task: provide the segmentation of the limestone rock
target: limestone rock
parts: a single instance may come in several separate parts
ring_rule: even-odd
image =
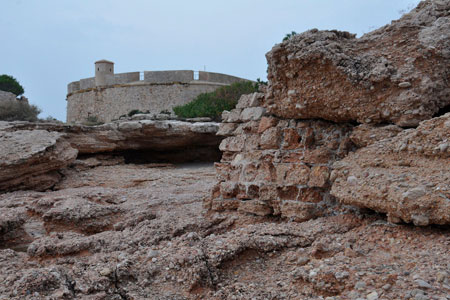
[[[406,130],[391,138],[383,139],[353,153],[341,161],[334,164],[334,183],[330,192],[343,203],[365,207],[387,214],[389,219],[394,222],[405,221],[420,226],[431,224],[450,224],[450,149],[448,145],[450,138],[450,112],[443,116],[422,122],[418,128]]]
[[[350,137],[351,141],[358,147],[365,147],[377,141],[387,138],[393,137],[397,135],[398,133],[402,131],[401,127],[395,125],[379,126],[374,126],[366,124],[362,124],[354,128]]]
[[[5,101],[11,101],[16,100],[16,95],[12,93],[4,91],[2,91],[0,89],[0,102]]]
[[[319,118],[339,122],[356,121],[362,123],[392,123],[406,127],[417,126],[419,122],[430,118],[443,108],[450,105],[450,91],[448,70],[450,66],[450,1],[423,1],[413,11],[388,25],[358,38],[348,32],[311,30],[294,36],[287,41],[277,45],[267,54],[269,86],[265,104],[269,112],[284,118]]]
[[[236,106],[236,108],[241,109],[252,107],[259,107],[261,106],[264,99],[264,94],[262,93],[255,93],[251,94],[246,94],[241,96]]]
[[[64,134],[42,130],[23,130],[19,131],[11,132],[0,131],[0,190],[7,191],[28,188],[32,188],[40,190],[44,190],[54,185],[61,178],[55,171],[66,167],[76,158],[78,151],[70,146],[68,142],[63,139]]]
[[[26,130],[32,131],[45,130],[56,135],[59,133],[69,142],[72,147],[78,150],[80,154],[90,154],[129,150],[150,150],[169,151],[175,149],[182,149],[188,147],[217,147],[222,139],[222,137],[216,135],[219,128],[219,123],[211,122],[195,122],[195,123],[172,120],[135,120],[133,121],[128,121],[108,123],[98,126],[69,125],[45,123],[11,122],[0,122],[0,130],[11,132],[20,132]]]

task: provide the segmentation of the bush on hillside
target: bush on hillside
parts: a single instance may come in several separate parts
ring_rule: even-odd
[[[13,93],[17,96],[21,95],[24,93],[24,89],[14,77],[7,75],[3,74],[5,75],[0,75],[0,90]]]
[[[220,122],[221,114],[224,110],[231,110],[235,107],[241,95],[257,92],[259,85],[256,83],[246,81],[244,82],[238,82],[231,85],[218,88],[216,91],[208,93],[202,93],[190,102],[184,105],[174,107],[173,109],[176,115],[183,118],[209,117]]]
[[[0,101],[0,121],[27,121],[34,122],[38,120],[38,116],[41,111],[38,107],[34,105],[30,105],[27,101],[14,100],[9,100],[5,101]]]

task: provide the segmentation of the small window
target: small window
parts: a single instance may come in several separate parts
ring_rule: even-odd
[[[97,70],[99,71],[99,67]]]
[[[110,67],[110,72],[112,72],[112,69]]]

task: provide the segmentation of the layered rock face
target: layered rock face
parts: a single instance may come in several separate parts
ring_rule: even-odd
[[[277,45],[267,54],[269,87],[265,104],[269,112],[284,118],[312,119],[317,118],[338,122],[381,123],[394,123],[400,126],[417,126],[419,122],[430,118],[440,110],[450,104],[450,3],[446,1],[423,1],[417,8],[397,21],[365,35],[358,39],[353,35],[346,32],[311,30],[295,36],[288,41]]]
[[[227,136],[220,148],[224,151],[221,163],[217,164],[218,181],[206,206],[214,211],[228,209],[264,216],[273,215],[300,221],[336,213],[345,208],[337,203],[371,209],[388,215],[389,220],[397,223],[402,221],[422,226],[430,224],[450,224],[449,182],[450,175],[448,114],[444,115],[450,103],[450,36],[450,1],[423,1],[415,10],[389,25],[368,34],[359,39],[346,32],[312,30],[296,36],[276,46],[267,54],[270,81],[265,93],[242,97],[236,109],[223,114],[224,121],[218,133]],[[417,129],[404,127],[417,126],[423,121]]]
[[[384,139],[349,155],[344,160],[334,163],[333,182],[331,193],[344,203],[367,207],[380,212],[387,213],[389,221],[397,223],[401,221],[410,222],[422,226],[430,224],[450,224],[450,112],[443,116],[425,121],[417,128],[403,131],[395,137]]]
[[[220,155],[218,146],[222,138],[215,135],[218,129],[218,124],[211,122],[187,122],[168,120],[141,120],[112,123],[91,127],[87,126],[20,122],[0,122],[0,191],[7,191],[25,189],[45,190],[55,185],[61,178],[60,171],[70,166],[78,156],[111,153],[124,157],[129,162],[167,161],[176,162],[217,160]]]
[[[35,189],[44,190],[52,186],[59,181],[61,176],[57,171],[66,167],[76,159],[78,151],[70,146],[68,142],[64,140],[64,134],[42,130],[23,130],[16,132],[10,132],[0,131],[0,190]]]

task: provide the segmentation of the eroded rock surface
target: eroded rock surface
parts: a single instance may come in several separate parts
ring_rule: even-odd
[[[450,242],[448,229],[415,227],[389,224],[379,215],[345,213],[338,216],[321,217],[304,222],[280,222],[273,218],[254,216],[248,214],[202,213],[202,201],[216,181],[213,165],[189,165],[171,166],[120,164],[109,166],[97,166],[82,170],[68,169],[62,182],[51,193],[20,191],[0,195],[0,246],[0,299],[233,299],[314,299],[330,297],[337,299],[363,299],[372,292],[389,299],[421,296],[433,299],[444,299],[450,290],[448,267]]]
[[[35,189],[44,190],[52,186],[59,181],[61,176],[57,171],[68,166],[76,158],[78,151],[70,146],[70,145],[64,138],[64,134],[42,130],[23,130],[15,132],[10,132],[0,131],[0,190]]]
[[[394,137],[381,140],[369,146],[352,153],[344,159],[334,164],[334,180],[331,193],[344,203],[366,207],[388,214],[389,220],[395,222],[404,221],[423,226],[430,224],[450,224],[450,112],[443,116],[422,122],[418,128],[406,130]]]
[[[270,113],[284,118],[323,119],[338,122],[356,121],[360,123],[394,123],[403,127],[417,126],[419,122],[430,118],[442,108],[450,105],[450,17],[450,1],[422,1],[417,8],[391,24],[369,33],[358,39],[348,32],[311,30],[294,36],[287,41],[277,45],[267,54],[269,86],[266,105]]]
[[[78,150],[80,154],[93,154],[107,152],[131,150],[143,150],[148,149],[169,151],[175,149],[184,149],[187,147],[216,146],[220,143],[221,138],[215,135],[219,127],[219,123],[209,122],[188,122],[172,120],[140,120],[136,121],[119,121],[96,126],[71,125],[44,123],[12,122],[13,123],[0,122],[0,128],[8,132],[12,132],[24,130],[45,130],[51,132],[65,133],[65,139],[70,143],[72,147]]]
[[[61,171],[67,168],[78,156],[111,153],[124,158],[128,161],[137,162],[144,160],[181,162],[198,160],[203,161],[211,161],[218,160],[220,156],[218,146],[222,138],[215,135],[218,129],[218,124],[211,122],[187,122],[168,120],[142,120],[111,123],[99,126],[89,126],[42,123],[14,122],[0,122],[0,191],[6,191],[24,189],[46,190],[61,180]]]

